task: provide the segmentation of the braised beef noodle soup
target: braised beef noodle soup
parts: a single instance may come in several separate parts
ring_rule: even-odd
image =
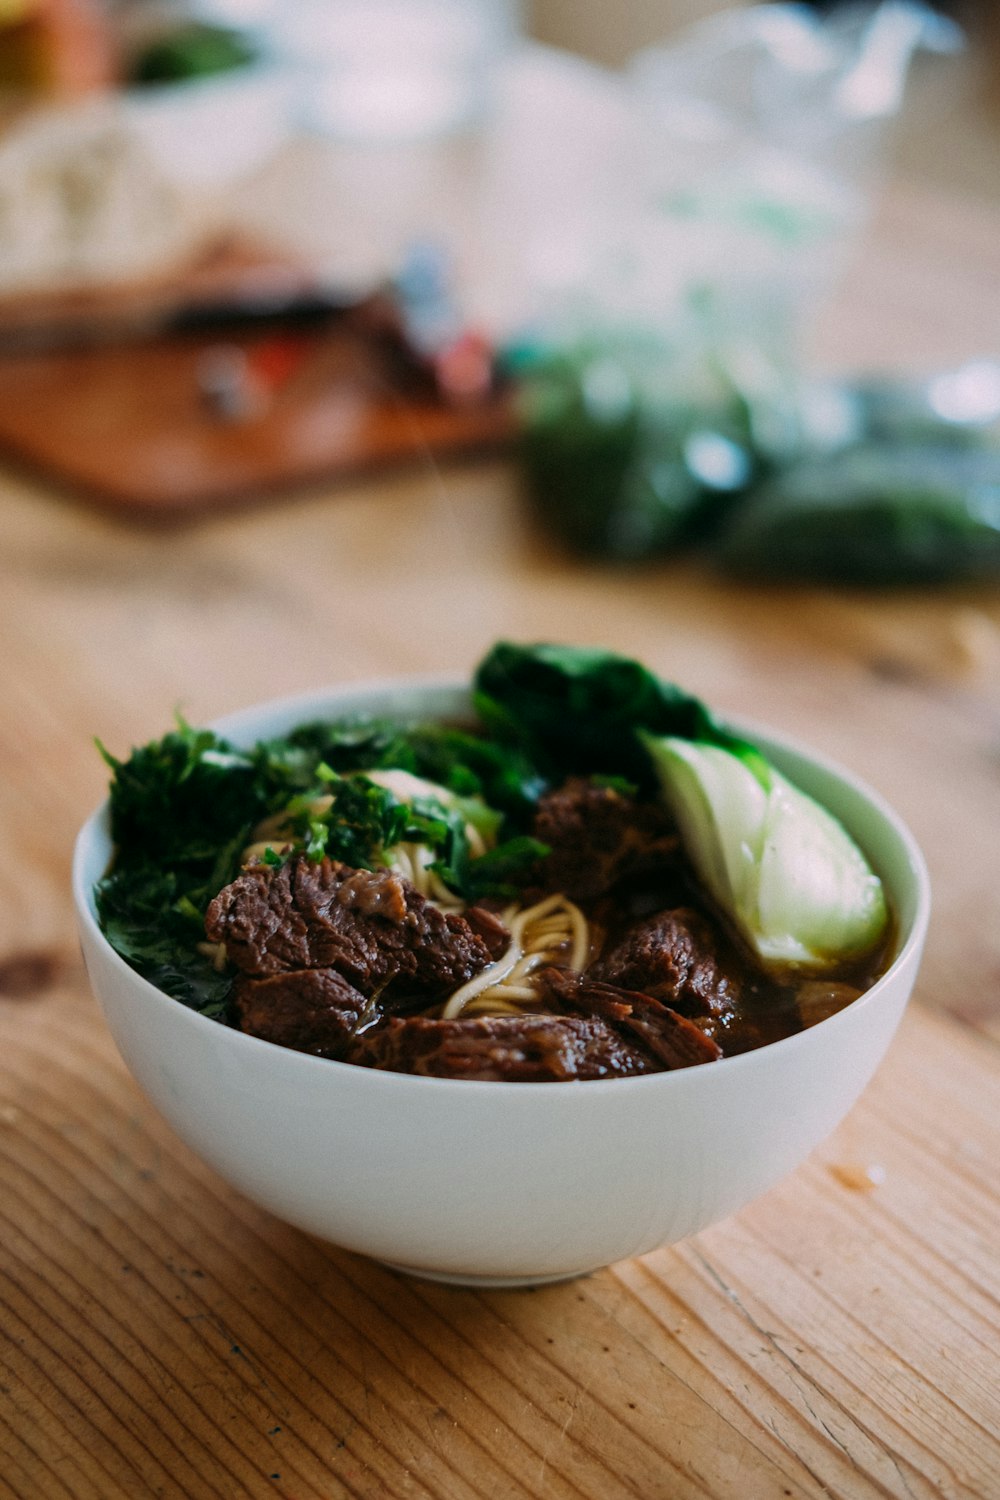
[[[120,953],[159,987],[214,1019],[275,1044],[353,1065],[455,1079],[553,1081],[627,1077],[706,1063],[779,1040],[844,1008],[870,986],[892,956],[893,925],[879,878],[841,825],[693,697],[626,658],[581,648],[498,644],[473,677],[475,716],[461,724],[350,719],[306,725],[247,751],[185,724],[121,761],[109,754],[115,862],[96,893],[102,928]]]

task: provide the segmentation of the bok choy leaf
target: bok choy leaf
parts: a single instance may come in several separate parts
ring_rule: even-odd
[[[821,969],[871,949],[886,930],[887,912],[882,885],[853,839],[831,814],[780,774],[762,755],[747,757],[722,746],[676,737],[642,736],[694,867],[722,909],[728,914],[763,961]]]

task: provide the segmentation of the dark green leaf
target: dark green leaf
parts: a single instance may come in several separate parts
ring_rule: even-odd
[[[515,898],[530,880],[536,864],[550,852],[547,845],[529,836],[518,836],[504,842],[468,865],[467,894],[473,900],[483,897]]]
[[[526,646],[499,642],[482,662],[475,676],[475,703],[484,722],[499,738],[515,742],[529,756],[559,776],[569,772],[622,776],[646,788],[652,784],[649,760],[638,733],[671,734],[729,745],[739,744],[719,726],[700,701],[673,684],[661,680],[636,661],[602,650],[544,644]]]

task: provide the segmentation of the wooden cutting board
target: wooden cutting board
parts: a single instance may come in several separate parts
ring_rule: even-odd
[[[394,356],[391,346],[348,319],[306,332],[199,333],[0,356],[0,452],[99,503],[148,516],[190,513],[386,465],[443,458],[503,444],[514,430],[509,405],[500,397],[465,405],[447,405]],[[154,324],[174,307],[277,286],[296,290],[296,269],[251,247],[225,245],[170,282],[119,290],[113,293],[0,302],[0,330],[39,328],[94,314]],[[250,409],[236,420],[221,415],[204,397],[204,370],[220,353],[246,361],[252,373]]]
[[[343,336],[314,337],[302,368],[272,396],[267,408],[242,420],[224,420],[211,413],[199,389],[199,370],[214,341],[199,338],[35,356],[13,356],[0,361],[0,451],[103,503],[139,513],[167,514],[250,500],[287,487],[334,478],[371,467],[455,455],[504,443],[513,431],[507,403],[498,399],[467,407],[447,407],[426,390],[408,389],[391,378],[378,354]],[[254,359],[264,340],[243,338],[234,342]]]

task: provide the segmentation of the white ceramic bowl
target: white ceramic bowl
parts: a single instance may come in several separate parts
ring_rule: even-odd
[[[929,882],[920,850],[898,816],[855,776],[786,741],[738,724],[784,772],[841,818],[884,879],[899,924],[897,954],[889,970],[856,1003],[812,1028],[753,1052],[678,1072],[574,1083],[514,1083],[438,1080],[359,1068],[287,1050],[205,1019],[141,978],[112,949],[97,926],[92,889],[111,858],[107,805],[98,810],[78,835],[74,864],[74,891],[85,961],[111,1031],[135,1079],[185,1143],[229,1182],[272,1213],[324,1239],[411,1272],[453,1282],[510,1285],[565,1278],[679,1240],[732,1213],[793,1169],[840,1121],[866,1085],[888,1047],[914,983],[929,915]],[[243,746],[316,718],[359,713],[452,716],[468,708],[468,689],[451,682],[420,680],[339,689],[265,704],[219,721],[218,730]]]

